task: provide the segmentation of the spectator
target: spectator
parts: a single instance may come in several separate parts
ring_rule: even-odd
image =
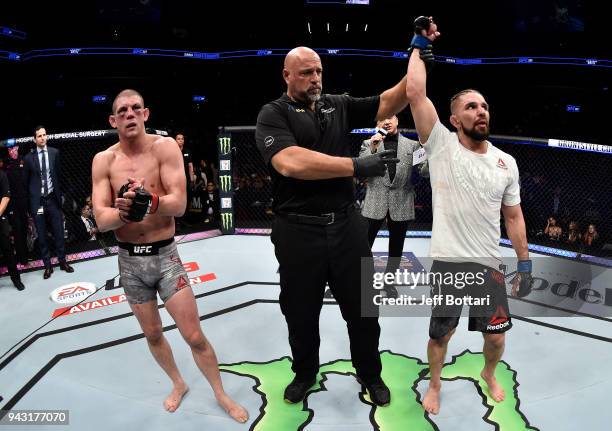
[[[567,243],[571,245],[575,245],[576,244],[581,240],[582,236],[580,232],[578,223],[576,221],[572,220],[569,224],[567,235]]]
[[[549,240],[556,241],[560,241],[562,234],[562,230],[561,226],[558,226],[557,223],[556,218],[551,216],[548,219],[546,227],[544,233]]]
[[[80,218],[80,222],[77,224],[76,233],[77,240],[82,241],[91,241],[96,240],[96,236],[98,233],[98,229],[92,214],[93,213],[92,209],[89,205],[85,204],[81,209]]]
[[[177,133],[175,136],[175,140],[182,154],[185,174],[187,197],[187,202],[190,202],[192,195],[191,191],[195,183],[196,178],[194,171],[191,152],[185,147],[185,137],[183,133]],[[177,232],[187,226],[183,217],[176,217],[175,220],[176,224],[175,225]]]
[[[207,163],[206,160],[202,159],[199,163],[198,171],[200,179],[205,183],[203,184],[208,184],[209,181],[214,181],[213,177],[213,173],[210,167]]]
[[[213,181],[216,187],[218,188],[219,186],[219,179],[218,170],[213,162],[209,163],[211,173],[211,177],[208,178],[208,181]]]
[[[210,223],[218,219],[219,207],[219,194],[213,182],[209,181],[206,187],[206,192],[204,196],[205,211],[205,216],[204,223]]]
[[[582,241],[584,246],[590,248],[594,248],[598,246],[599,235],[594,224],[589,224],[587,231],[583,234]]]

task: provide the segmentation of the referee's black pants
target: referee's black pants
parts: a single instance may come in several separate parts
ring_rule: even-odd
[[[279,215],[275,218],[271,237],[280,266],[280,279],[281,289],[279,301],[288,326],[289,340],[293,358],[292,369],[299,380],[309,380],[315,377],[319,368],[319,319],[326,282],[328,282],[334,297],[339,305],[342,316],[347,324],[352,361],[359,378],[367,382],[379,377],[382,369],[378,346],[380,331],[377,317],[362,317],[362,300],[366,306],[371,303],[370,292],[362,295],[360,283],[361,277],[361,257],[371,257],[367,234],[367,222],[356,210],[340,220],[325,226],[293,222]],[[371,289],[373,269],[372,259],[368,259],[365,271]],[[370,311],[370,316],[377,316]]]

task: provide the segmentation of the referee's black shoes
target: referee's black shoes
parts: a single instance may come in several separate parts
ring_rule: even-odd
[[[286,388],[284,392],[284,398],[286,402],[294,404],[302,401],[310,388],[314,385],[316,381],[315,379],[305,381],[303,380],[299,380],[296,376],[292,381]]]
[[[380,377],[378,377],[370,382],[366,382],[360,379],[359,380],[361,384],[365,387],[369,395],[372,402],[378,406],[384,407],[390,404],[391,400],[390,390],[389,389]]]

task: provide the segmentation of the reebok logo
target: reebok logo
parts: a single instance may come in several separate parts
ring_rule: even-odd
[[[503,169],[507,169],[507,167],[504,161],[500,158],[497,163],[497,165],[498,167]]]
[[[487,330],[498,330],[507,327],[510,323],[508,319],[508,315],[500,304],[498,306],[488,325],[487,326]]]
[[[183,276],[182,276],[178,278],[176,289],[177,291],[181,290],[185,287],[190,285],[189,281]]]
[[[505,311],[501,305],[498,305],[496,312],[495,312],[490,321],[490,324],[495,325],[502,323],[508,320],[508,317]]]

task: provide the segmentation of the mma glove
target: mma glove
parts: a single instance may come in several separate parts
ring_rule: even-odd
[[[384,176],[386,171],[387,165],[391,163],[395,164],[399,162],[396,151],[390,150],[385,150],[367,156],[356,158],[358,157],[352,158],[354,169],[354,176],[359,177],[367,177]]]
[[[527,296],[531,292],[533,283],[532,272],[532,260],[519,260],[517,266],[517,273],[515,277],[512,282],[513,286],[518,285],[518,290],[517,288],[516,295],[521,298]]]
[[[131,199],[132,203],[128,212],[126,219],[130,222],[141,222],[147,214],[152,214],[157,211],[159,203],[159,199],[158,195],[149,192],[142,186],[132,191],[135,191],[135,197]],[[131,183],[125,183],[120,189],[118,193],[118,198],[123,198],[125,193],[129,191]]]
[[[428,31],[432,21],[429,17],[421,16],[414,21],[414,35],[410,45],[412,45],[408,51],[411,52],[414,48],[418,48],[420,51],[420,59],[426,64],[428,71],[430,70],[433,65],[435,60],[432,49],[433,48],[431,40],[420,33],[424,30]]]

